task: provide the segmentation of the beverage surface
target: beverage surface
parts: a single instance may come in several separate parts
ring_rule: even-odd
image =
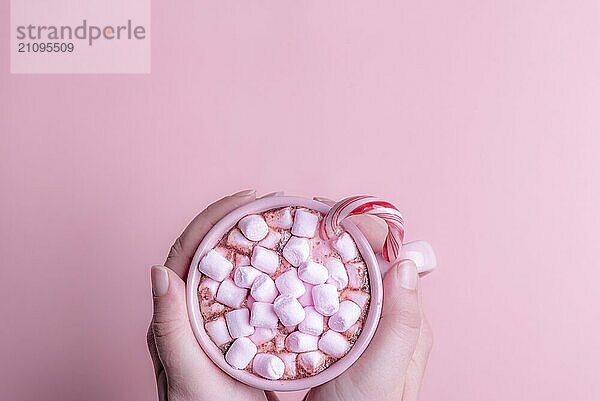
[[[370,298],[369,279],[366,266],[351,236],[346,231],[329,241],[320,237],[318,227],[323,215],[317,211],[301,207],[285,207],[246,216],[240,219],[200,261],[198,267],[203,275],[198,288],[198,296],[205,329],[212,341],[221,349],[227,362],[235,368],[246,370],[258,376],[273,380],[291,380],[315,375],[332,365],[349,351],[360,334],[367,314]]]

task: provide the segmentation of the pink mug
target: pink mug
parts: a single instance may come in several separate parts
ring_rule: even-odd
[[[361,334],[346,355],[318,374],[308,377],[290,380],[267,380],[247,371],[235,369],[227,363],[222,352],[209,337],[205,330],[199,304],[198,287],[203,274],[198,270],[198,262],[208,251],[212,249],[228,230],[235,226],[240,219],[247,215],[289,206],[297,206],[315,210],[326,215],[332,207],[319,201],[300,197],[282,196],[275,196],[257,200],[236,209],[217,222],[200,243],[192,260],[188,274],[186,294],[188,314],[193,331],[201,347],[214,363],[236,380],[259,389],[273,391],[294,391],[312,388],[332,380],[344,372],[358,359],[368,346],[376,330],[382,310],[383,291],[382,276],[389,268],[391,264],[385,261],[380,255],[376,255],[363,234],[351,221],[345,220],[339,224],[352,236],[367,267],[370,283],[371,300]],[[435,256],[429,244],[424,241],[416,241],[402,245],[402,257],[415,260],[420,274],[426,274],[436,266]]]

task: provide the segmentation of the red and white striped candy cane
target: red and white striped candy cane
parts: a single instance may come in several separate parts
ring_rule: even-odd
[[[355,196],[344,199],[335,204],[325,216],[320,225],[320,232],[322,237],[326,239],[330,239],[338,235],[340,230],[340,223],[345,219],[351,216],[364,214],[376,216],[384,220],[388,227],[388,233],[383,247],[382,254],[385,260],[389,262],[394,262],[398,257],[404,237],[404,221],[402,216],[398,209],[392,204],[386,201],[370,196],[362,195],[360,196]]]

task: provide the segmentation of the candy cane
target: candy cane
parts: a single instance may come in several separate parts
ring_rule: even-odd
[[[389,262],[394,262],[398,257],[404,237],[404,221],[402,216],[398,209],[392,204],[386,201],[370,196],[362,195],[360,196],[355,196],[344,199],[335,204],[326,215],[321,222],[320,229],[321,236],[326,239],[330,239],[338,235],[340,230],[340,223],[345,219],[351,216],[364,214],[376,216],[384,220],[388,227],[388,233],[383,247],[382,254],[385,260]]]

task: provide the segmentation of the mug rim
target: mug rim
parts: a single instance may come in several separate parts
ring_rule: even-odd
[[[235,226],[240,219],[248,214],[261,213],[271,209],[286,207],[305,207],[326,214],[331,207],[322,202],[302,197],[290,196],[273,196],[266,198],[258,199],[233,210],[215,224],[204,237],[197,248],[189,268],[186,285],[186,299],[189,321],[197,341],[203,350],[214,363],[231,377],[250,386],[269,391],[295,391],[307,389],[323,384],[339,376],[357,361],[369,344],[376,330],[381,313],[383,297],[383,287],[382,278],[377,259],[365,236],[353,223],[347,220],[342,222],[342,226],[352,237],[366,265],[369,277],[370,295],[369,308],[360,334],[346,355],[318,374],[298,379],[284,380],[271,380],[260,377],[245,370],[236,369],[227,363],[224,354],[210,338],[205,330],[198,300],[198,285],[203,275],[198,269],[199,259],[216,245],[226,232]]]

